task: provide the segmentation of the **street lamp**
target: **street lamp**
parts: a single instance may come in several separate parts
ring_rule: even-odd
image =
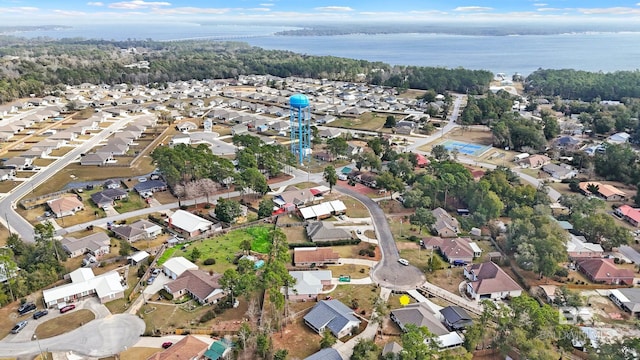
[[[40,359],[43,360],[47,360],[47,358],[45,354],[43,352],[38,338],[36,334],[34,334],[33,337],[34,340],[36,340],[39,350],[40,354]]]

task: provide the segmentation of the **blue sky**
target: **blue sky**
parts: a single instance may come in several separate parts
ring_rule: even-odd
[[[172,20],[276,21],[285,23],[305,21],[366,21],[385,20],[389,21],[466,20],[470,19],[492,21],[504,19],[528,21],[543,20],[564,20],[587,21],[598,19],[633,21],[640,21],[640,1],[608,0],[470,0],[466,1],[456,0],[439,1],[419,0],[349,0],[166,0],[80,1],[76,0],[0,0],[0,25],[66,24],[100,22],[158,22]]]

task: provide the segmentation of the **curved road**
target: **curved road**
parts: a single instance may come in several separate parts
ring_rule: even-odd
[[[0,357],[34,356],[43,351],[58,351],[62,352],[71,351],[80,354],[93,357],[104,357],[119,353],[134,345],[145,330],[145,324],[138,316],[127,314],[119,314],[92,321],[79,328],[68,333],[51,338],[25,342],[10,342],[11,334],[0,343]]]
[[[371,214],[372,220],[375,225],[375,231],[382,254],[382,259],[373,270],[371,274],[372,280],[379,285],[395,290],[407,290],[416,288],[425,282],[425,277],[421,270],[413,266],[405,266],[398,263],[399,253],[388,223],[385,215],[379,205],[368,197],[352,190],[352,189],[340,186],[337,186],[333,188],[344,194],[348,195],[357,199],[365,205]]]

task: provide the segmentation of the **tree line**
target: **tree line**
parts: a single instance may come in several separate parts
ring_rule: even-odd
[[[267,50],[237,42],[186,41],[162,42],[147,40],[113,41],[76,39],[50,40],[40,40],[6,39],[7,46],[0,48],[0,57],[9,56],[2,60],[2,79],[0,83],[0,103],[34,94],[39,95],[64,90],[64,85],[78,85],[82,83],[105,84],[127,83],[136,84],[152,84],[194,79],[236,78],[240,75],[253,74],[272,75],[282,77],[296,76],[349,81],[362,81],[361,74],[365,74],[368,82],[381,85],[427,89],[435,89],[440,92],[451,91],[481,93],[487,90],[492,74],[487,71],[425,67],[415,67],[391,66],[381,62],[373,62],[328,56],[309,56],[281,50]],[[139,61],[149,61],[149,69],[130,68],[124,66]],[[132,47],[138,48],[137,54],[120,51]]]

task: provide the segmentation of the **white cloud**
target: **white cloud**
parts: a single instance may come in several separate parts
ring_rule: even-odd
[[[104,4],[103,2],[88,2],[87,5],[90,6],[96,6],[100,7],[105,5]]]
[[[0,8],[0,13],[27,13],[39,11],[39,8],[33,7],[7,7],[5,8]]]
[[[543,7],[549,5],[545,3],[534,3],[533,6],[538,7]]]
[[[171,3],[167,2],[148,2],[141,0],[135,0],[131,1],[127,1],[112,3],[108,6],[111,8],[118,9],[126,9],[131,10],[149,8],[155,8],[165,6],[171,6]]]
[[[640,15],[640,9],[633,8],[627,7],[612,7],[610,8],[580,8],[576,10],[582,14],[591,15]]]
[[[225,14],[229,12],[229,8],[209,8],[187,7],[178,7],[176,8],[168,8],[170,9],[163,8],[159,8],[153,9],[153,13],[161,15],[181,15],[204,14],[214,14],[218,15]]]
[[[245,10],[250,11],[256,11],[267,12],[271,11],[271,9],[266,7],[261,7],[259,8],[249,8]]]
[[[494,9],[490,7],[474,6],[461,6],[463,7],[458,7],[454,9],[454,11],[463,12],[477,12],[490,11]]]
[[[85,16],[88,14],[86,13],[81,11],[65,10],[53,10],[53,11],[55,14],[68,17]]]
[[[561,11],[565,11],[568,9],[562,8],[538,8],[537,11],[542,12],[550,12]]]
[[[272,3],[262,3],[258,5],[265,7],[270,7],[275,5]]]
[[[345,6],[327,6],[323,7],[316,7],[315,10],[320,11],[326,11],[345,12],[349,12],[354,10],[353,8]]]

